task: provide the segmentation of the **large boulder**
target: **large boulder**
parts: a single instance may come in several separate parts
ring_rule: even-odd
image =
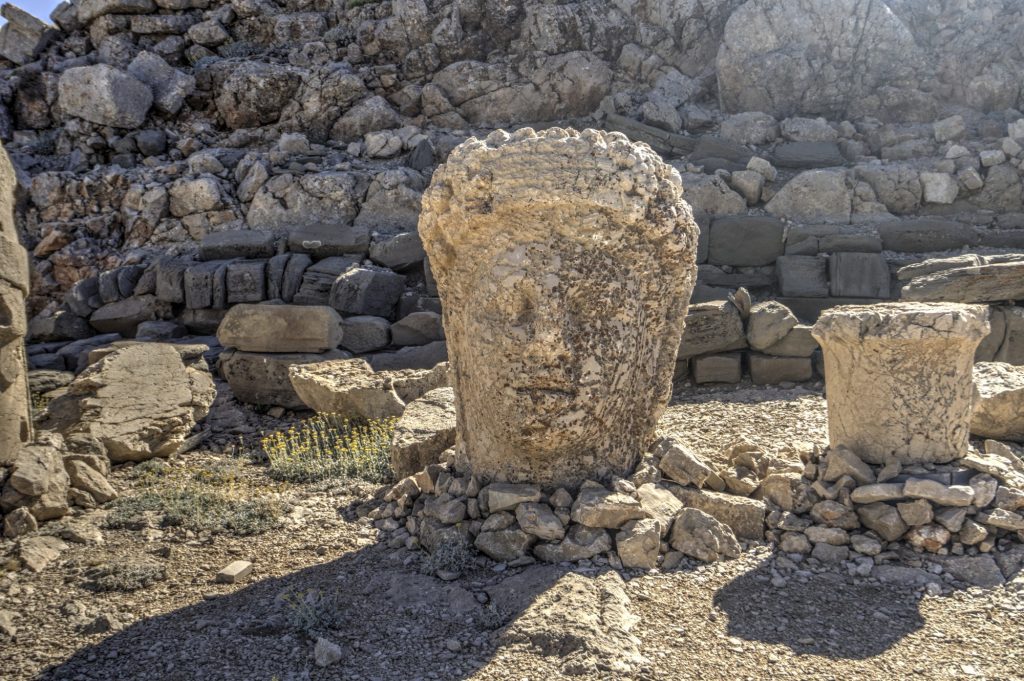
[[[975,364],[973,373],[976,395],[974,410],[971,419],[970,431],[973,436],[1002,440],[1024,441],[1024,368],[997,362],[982,362]]]
[[[185,100],[195,89],[195,78],[171,67],[160,55],[142,50],[128,66],[127,72],[151,88],[156,109],[168,114],[176,114],[181,108]]]
[[[339,414],[349,418],[366,419],[376,419],[402,415],[405,404],[395,391],[392,380],[388,375],[375,373],[368,363],[361,359],[344,359],[318,363],[298,364],[289,368],[289,378],[296,393],[305,405],[317,412]]]
[[[62,73],[58,83],[58,101],[61,109],[66,115],[78,117],[93,123],[119,128],[133,129],[142,126],[153,101],[153,94],[149,87],[134,76],[106,64],[72,67]]]
[[[208,372],[184,363],[181,352],[172,345],[156,343],[140,343],[116,349],[89,366],[68,387],[67,394],[50,402],[47,426],[68,435],[83,434],[93,436],[105,446],[111,462],[140,461],[174,454],[208,412],[217,391]]]
[[[291,67],[259,61],[246,61],[234,66],[225,80],[215,101],[217,109],[230,129],[257,127],[277,122],[282,109],[290,102],[301,84],[301,74]]]
[[[452,388],[445,387],[433,390],[407,405],[396,426],[391,445],[391,464],[396,476],[400,478],[419,472],[431,464],[437,463],[442,452],[455,444],[456,421],[454,392]]]
[[[335,310],[325,306],[273,305],[240,304],[230,308],[218,328],[217,337],[222,346],[249,352],[319,353],[338,348],[342,335],[341,318]]]
[[[845,172],[840,170],[810,170],[801,173],[785,184],[766,206],[768,212],[778,217],[800,222],[818,222],[849,223],[852,211],[853,193],[849,186]]]
[[[459,418],[458,439],[475,474],[499,481],[577,486],[586,480],[627,474],[655,437],[655,426],[668,398],[689,300],[695,280],[698,231],[678,174],[645,145],[632,143],[622,134],[588,130],[581,133],[555,128],[538,133],[528,127],[511,134],[496,130],[485,140],[472,139],[455,148],[424,194],[419,230],[442,301]]]
[[[822,115],[834,120],[863,115],[929,121],[934,103],[916,91],[924,59],[909,29],[882,0],[750,0],[734,12],[727,22],[716,62],[720,97],[724,111],[760,111],[782,118],[793,115]]]

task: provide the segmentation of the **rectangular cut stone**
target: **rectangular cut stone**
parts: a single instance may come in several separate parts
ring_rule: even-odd
[[[775,267],[770,265],[757,267],[730,267],[728,271],[715,265],[704,264],[698,267],[698,283],[709,286],[717,286],[735,289],[740,287],[755,288],[774,286],[776,282]]]
[[[214,307],[214,285],[219,270],[224,269],[222,274],[226,274],[227,263],[223,261],[213,261],[196,264],[188,268],[184,275],[185,304],[188,309],[204,309]]]
[[[296,253],[305,253],[317,258],[322,258],[350,254],[365,254],[369,250],[371,234],[368,227],[353,225],[346,226],[330,225],[317,225],[304,227],[290,232],[288,236],[288,246],[290,251]]]
[[[227,300],[228,304],[243,303],[251,303],[260,302],[266,298],[266,286],[265,275],[266,263],[262,261],[244,261],[231,263],[227,268]]]
[[[187,268],[186,262],[172,258],[162,258],[157,262],[156,275],[156,297],[162,301],[172,303],[185,303],[184,288],[184,275]]]
[[[751,379],[754,384],[761,385],[770,385],[788,382],[801,382],[810,380],[813,376],[812,360],[808,357],[792,357],[763,355],[758,353],[750,353],[749,358]]]
[[[894,501],[906,498],[903,483],[878,483],[858,486],[851,491],[851,500],[856,503],[865,504],[869,504],[879,502]]]
[[[249,352],[323,352],[336,349],[341,341],[341,319],[337,312],[325,306],[261,305],[241,304],[231,308],[218,329],[217,336],[221,345]]]
[[[225,583],[232,584],[240,582],[247,578],[252,573],[252,563],[248,561],[240,560],[231,563],[218,572],[215,579],[219,583]]]
[[[742,353],[727,353],[715,355],[704,355],[693,359],[693,376],[695,383],[701,384],[712,383],[727,383],[732,384],[739,383],[742,379]]]
[[[829,259],[830,291],[832,296],[850,297],[889,298],[891,289],[890,274],[887,262],[881,254],[859,253],[847,253],[835,253]]]
[[[811,325],[798,324],[781,340],[763,351],[767,355],[783,357],[811,357],[819,347],[811,333]]]
[[[532,502],[538,502],[541,497],[540,489],[533,485],[505,483],[492,483],[485,488],[489,513],[513,510],[521,503]]]
[[[716,218],[711,224],[709,244],[709,263],[717,265],[744,266],[760,266],[772,264],[784,251],[784,223],[776,218],[760,216],[730,216]]]
[[[966,246],[975,246],[979,240],[978,230],[973,226],[949,220],[925,217],[906,220],[900,220],[882,223],[876,226],[885,250],[906,253],[923,253],[952,250],[957,250]]]
[[[819,252],[824,253],[853,252],[872,253],[880,253],[882,249],[882,243],[880,235],[873,231],[840,232],[820,237],[819,242]]]
[[[686,319],[686,324],[679,351],[678,358],[687,358],[699,355],[724,352],[748,347],[742,319],[737,309],[731,302],[723,300],[693,305],[689,309]]]
[[[277,248],[274,232],[254,230],[232,230],[211,233],[203,237],[199,251],[199,259],[204,261],[243,258],[255,259],[268,258],[276,254]]]
[[[828,268],[828,262],[824,257],[797,255],[787,255],[779,257],[776,261],[776,270],[781,294],[785,296],[812,297],[826,297],[829,293]]]

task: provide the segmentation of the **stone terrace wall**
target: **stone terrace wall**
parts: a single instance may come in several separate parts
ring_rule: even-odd
[[[100,331],[134,332],[139,322],[176,318],[194,330],[211,329],[225,306],[244,301],[328,302],[344,267],[358,266],[359,289],[388,304],[337,302],[345,316],[376,317],[375,328],[438,309],[428,269],[415,233],[421,194],[436,167],[460,141],[499,126],[566,124],[620,130],[649,143],[679,169],[703,233],[697,301],[721,300],[742,285],[757,299],[780,298],[805,322],[830,305],[894,298],[896,269],[934,252],[1024,249],[1024,190],[1020,171],[1024,141],[1020,43],[1024,16],[1011,0],[778,0],[626,0],[580,2],[401,0],[365,3],[258,0],[76,0],[54,10],[52,27],[6,5],[0,37],[0,128],[29,197],[19,225],[33,253],[32,335],[40,341],[80,339]],[[201,252],[204,239],[230,233],[220,255]]]

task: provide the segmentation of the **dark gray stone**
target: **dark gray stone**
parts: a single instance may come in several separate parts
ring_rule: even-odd
[[[65,303],[72,312],[81,317],[89,317],[93,311],[103,305],[99,293],[99,278],[94,276],[83,279],[73,285],[65,295]]]
[[[288,247],[291,252],[309,254],[316,258],[323,258],[348,254],[366,254],[370,245],[370,229],[366,226],[348,225],[344,226],[324,224],[326,225],[309,226],[294,230],[288,234]]]
[[[266,280],[265,275],[266,261],[242,261],[230,263],[227,267],[227,304],[244,303],[253,303],[260,302],[266,299]]]
[[[441,315],[434,312],[413,312],[391,325],[391,343],[396,346],[417,346],[444,339],[444,331],[442,325]]]
[[[122,298],[118,284],[118,269],[101,272],[98,276],[99,295],[101,300],[105,304],[116,302]]]
[[[749,353],[749,359],[750,373],[752,382],[757,385],[772,385],[787,382],[801,382],[811,380],[813,376],[813,365],[810,357],[789,357],[764,355],[757,353]]]
[[[174,303],[184,303],[184,275],[189,264],[184,261],[168,257],[160,259],[157,263],[156,272],[156,285],[155,292],[158,299],[165,302]]]
[[[414,170],[421,171],[426,169],[434,165],[434,151],[432,143],[429,139],[422,139],[409,154],[406,160],[406,165]]]
[[[205,236],[200,244],[199,259],[205,261],[238,258],[269,258],[277,252],[276,238],[273,232],[250,230],[231,230],[233,231],[214,232]]]
[[[772,157],[772,161],[775,166],[783,168],[800,169],[825,168],[845,165],[845,160],[835,142],[790,142],[781,144],[775,148]]]
[[[285,253],[273,257],[268,261],[266,274],[267,282],[267,289],[266,294],[268,300],[282,299],[284,277],[291,254]]]
[[[886,260],[881,254],[865,253],[837,253],[830,256],[829,268],[830,282],[830,292],[832,296],[848,297],[889,298],[891,291],[890,271]]]
[[[302,286],[303,276],[306,271],[312,264],[312,258],[305,254],[292,254],[287,263],[282,279],[280,297],[287,303],[291,303]]]
[[[819,256],[791,255],[783,255],[776,260],[776,270],[781,294],[785,296],[812,297],[826,297],[829,293],[828,266],[827,259]]]
[[[717,265],[746,266],[760,266],[773,264],[784,251],[784,223],[776,218],[757,216],[729,216],[716,218],[711,224],[710,231],[708,262]]]
[[[742,379],[742,353],[724,353],[726,354],[705,355],[692,359],[694,382],[698,384],[715,383],[727,383],[732,384],[739,383]]]
[[[395,306],[404,291],[406,277],[385,269],[365,267],[352,267],[338,276],[330,292],[329,305],[344,314],[369,315],[391,318],[394,313]]]
[[[390,321],[381,317],[362,315],[343,318],[341,326],[342,330],[342,339],[340,345],[343,349],[359,354],[376,351],[386,347],[390,344]]]
[[[436,341],[425,345],[405,347],[394,353],[379,353],[366,357],[374,371],[388,371],[406,369],[429,369],[448,359],[446,343],[442,341]]]
[[[883,248],[889,251],[912,253],[924,253],[959,249],[964,247],[977,245],[980,239],[978,230],[972,226],[953,221],[933,218],[918,218],[906,220],[892,221],[878,224],[876,228],[882,240]]]
[[[327,258],[305,269],[300,287],[290,302],[307,305],[328,305],[330,298],[331,290],[339,275],[350,267],[359,264],[359,258],[350,256],[337,256]]]
[[[419,234],[415,232],[406,232],[372,243],[369,252],[370,259],[377,264],[399,272],[407,271],[423,262],[426,256]]]
[[[143,265],[133,265],[118,268],[117,285],[121,297],[126,298],[134,294],[138,283],[146,269]]]
[[[213,261],[195,264],[189,267],[184,276],[185,304],[188,309],[202,309],[214,307],[214,287],[218,272],[222,268],[226,273],[226,261]]]

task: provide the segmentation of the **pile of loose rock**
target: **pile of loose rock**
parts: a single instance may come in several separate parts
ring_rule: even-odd
[[[768,541],[794,562],[812,558],[819,564],[843,564],[866,577],[876,565],[904,562],[906,551],[972,559],[948,568],[989,585],[1011,578],[1022,567],[1024,531],[1024,463],[1019,452],[998,441],[985,441],[985,448],[949,465],[871,466],[844,447],[772,454],[744,440],[733,444],[720,457],[730,464],[718,470],[675,441],[662,439],[629,477],[605,485],[589,480],[574,494],[565,488],[549,489],[529,484],[487,483],[474,476],[449,449],[440,462],[403,479],[387,491],[380,506],[363,508],[390,547],[422,548],[433,554],[471,545],[497,563],[512,566],[536,562],[584,562],[630,569],[673,569],[686,556],[703,562],[738,557],[744,542]]]

